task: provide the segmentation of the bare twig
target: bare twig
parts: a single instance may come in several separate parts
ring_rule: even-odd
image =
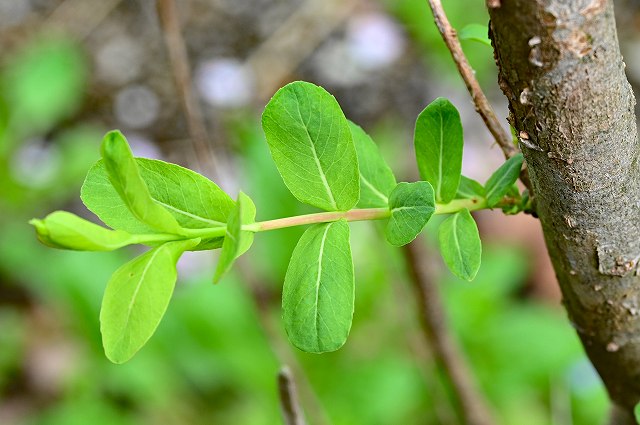
[[[408,267],[411,280],[416,293],[421,322],[425,335],[433,351],[434,357],[450,380],[457,403],[464,423],[470,425],[490,425],[494,423],[489,409],[486,402],[473,381],[469,370],[450,334],[438,289],[425,259],[429,258],[422,248],[419,241],[415,241],[403,248]]]
[[[283,337],[274,321],[271,309],[273,304],[272,300],[273,296],[267,288],[274,287],[266,282],[263,276],[258,277],[253,273],[254,269],[246,259],[241,258],[238,270],[242,279],[246,284],[254,302],[260,323],[272,351],[281,364],[286,364],[297,378],[299,394],[311,423],[318,425],[327,425],[331,423],[327,414],[290,345]]]
[[[492,107],[488,101],[475,76],[474,72],[465,55],[459,42],[455,29],[451,26],[445,13],[440,0],[428,0],[431,9],[438,29],[470,94],[476,109],[482,118],[485,124],[501,148],[504,154],[507,159],[520,152],[514,145],[510,136],[501,125]]]
[[[175,0],[157,0],[157,8],[164,36],[169,59],[179,96],[181,100],[188,126],[190,135],[193,141],[191,145],[194,149],[196,162],[201,171],[211,175],[218,171],[217,167],[216,158],[209,144],[208,133],[202,112],[193,90],[189,60],[176,8]]]
[[[302,410],[300,406],[295,383],[292,373],[288,366],[284,365],[281,369],[278,375],[278,387],[282,416],[283,414],[284,425],[306,425],[306,423]]]
[[[436,25],[448,49],[473,101],[475,108],[507,159],[519,153],[519,149],[513,144],[511,136],[501,125],[492,107],[481,88],[459,42],[456,31],[451,25],[443,8],[440,0],[428,0]],[[526,167],[524,167],[520,176],[522,182],[532,194],[532,188]],[[487,7],[496,8],[500,6],[500,0],[487,0]]]

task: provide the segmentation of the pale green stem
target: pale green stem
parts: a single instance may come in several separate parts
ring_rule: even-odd
[[[343,212],[331,212],[317,213],[283,218],[253,223],[243,226],[242,229],[246,231],[258,232],[310,224],[332,222],[342,219],[349,221],[379,220],[387,218],[391,215],[391,211],[387,208],[369,208],[365,209],[355,209]],[[457,212],[465,208],[471,211],[486,208],[486,202],[484,198],[474,198],[472,199],[457,199],[445,204],[436,204],[436,209],[435,214],[448,214]]]
[[[241,230],[255,232],[259,232],[310,224],[333,222],[343,219],[350,221],[364,221],[384,219],[390,217],[391,211],[387,208],[367,208],[365,209],[357,209],[341,212],[326,212],[309,214],[264,221],[243,225]],[[479,210],[486,208],[486,200],[482,198],[474,198],[470,199],[456,199],[446,204],[436,204],[435,214],[451,214],[466,208],[471,211]],[[201,238],[206,239],[225,236],[226,226],[200,229],[182,229],[182,235],[191,238]],[[155,235],[134,235],[135,243],[144,243],[163,242],[177,239],[175,234],[157,234]]]

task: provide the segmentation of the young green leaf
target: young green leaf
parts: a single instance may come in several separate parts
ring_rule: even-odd
[[[508,160],[503,164],[490,176],[485,185],[487,204],[490,207],[495,207],[503,197],[507,193],[518,178],[524,160],[522,154],[519,153]]]
[[[165,243],[126,263],[113,274],[105,290],[100,316],[102,338],[106,356],[114,363],[122,363],[128,360],[145,344],[155,331],[167,307],[173,292],[177,277],[176,264],[183,252],[199,244],[199,239],[192,239]]]
[[[462,162],[463,138],[462,125],[458,111],[450,101],[444,98],[437,98],[420,113],[416,122],[414,140],[417,163],[421,177],[432,185],[435,191],[436,201],[443,203],[447,203],[453,199],[456,194],[460,179]]]
[[[388,207],[388,196],[396,185],[396,180],[390,167],[385,162],[376,145],[371,138],[362,128],[350,121],[349,122],[351,133],[355,146],[358,158],[360,178],[360,199],[357,205],[361,208]]]
[[[293,252],[286,275],[283,290],[283,317],[284,325],[290,341],[297,347],[306,352],[319,353],[338,350],[345,342],[350,330],[353,316],[355,291],[353,265],[349,240],[349,227],[344,219],[333,223],[316,224],[308,228],[302,236]]]
[[[409,243],[417,237],[429,220],[435,211],[435,206],[434,191],[431,185],[427,182],[420,181],[412,183],[400,182],[390,194],[389,203],[389,208],[392,213],[385,230],[387,241],[393,245],[397,246],[401,246]]]
[[[459,32],[458,37],[461,40],[470,40],[478,42],[486,45],[491,47],[491,41],[488,37],[488,28],[486,25],[476,24],[470,24],[466,26]]]
[[[256,209],[252,200],[244,193],[240,192],[235,206],[228,218],[226,232],[214,278],[216,284],[231,267],[236,259],[250,248],[254,238],[254,233],[249,231],[242,231],[241,226],[246,224],[250,224],[255,221]]]
[[[636,405],[634,409],[634,413],[635,419],[638,424],[640,424],[640,403],[636,404]]]
[[[302,202],[330,211],[346,211],[355,206],[359,198],[359,177],[357,156],[348,123],[336,99],[322,88],[310,83],[298,81],[289,84],[279,90],[268,103],[262,116],[262,125],[274,162],[286,185],[293,195]]]
[[[466,199],[481,198],[485,196],[485,190],[483,186],[478,182],[465,176],[461,176],[460,184],[459,184],[456,195],[456,199]]]
[[[34,219],[29,222],[35,227],[39,240],[45,245],[56,248],[75,250],[94,251],[111,251],[136,242],[133,236],[121,230],[111,230],[90,222],[66,211],[57,211],[50,214],[42,220]]]
[[[463,279],[470,281],[474,279],[476,274],[480,267],[482,247],[476,223],[470,213],[467,209],[463,209],[450,217],[441,224],[439,230],[439,241],[441,254],[447,266],[453,274]]]
[[[135,158],[142,178],[147,185],[152,199],[155,203],[167,209],[183,228],[196,229],[214,227],[223,225],[235,204],[233,200],[213,182],[199,174],[177,165],[157,160]],[[139,220],[132,214],[109,181],[104,163],[101,159],[89,171],[81,190],[81,198],[85,205],[106,224],[113,228],[124,230],[132,234],[144,234],[157,233],[154,229]],[[218,248],[222,245],[223,237],[203,240],[197,249],[211,249]]]
[[[142,178],[125,137],[118,131],[111,131],[105,135],[101,148],[101,153],[110,182],[117,192],[131,213],[139,220],[157,231],[177,234],[181,234],[181,227],[172,215],[163,207],[153,201],[146,184]]]

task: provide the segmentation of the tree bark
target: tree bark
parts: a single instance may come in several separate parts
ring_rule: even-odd
[[[509,101],[511,123],[519,136],[519,143],[527,162],[536,199],[536,206],[549,251],[563,295],[563,302],[589,356],[604,382],[613,404],[611,424],[635,424],[633,408],[640,400],[640,278],[638,274],[638,261],[640,257],[640,150],[634,113],[635,98],[624,74],[625,65],[619,51],[612,2],[608,0],[502,0],[500,7],[490,8],[490,33],[499,70],[499,84]]]

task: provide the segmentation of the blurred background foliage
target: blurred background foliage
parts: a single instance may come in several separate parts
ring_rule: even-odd
[[[191,71],[181,80],[175,56],[166,50],[167,31],[152,0],[0,0],[0,423],[8,425],[141,424],[280,424],[275,376],[283,363],[293,368],[310,424],[459,424],[446,379],[436,366],[421,334],[402,256],[380,238],[378,225],[366,222],[351,225],[357,286],[355,322],[347,345],[337,352],[318,356],[301,353],[288,345],[280,321],[279,296],[289,256],[303,228],[260,234],[251,252],[219,286],[210,285],[216,253],[194,253],[180,260],[178,289],[158,332],[141,352],[126,365],[111,365],[102,354],[98,318],[102,292],[111,272],[133,255],[136,248],[112,253],[59,252],[39,245],[26,221],[63,208],[93,220],[78,199],[85,172],[97,158],[102,133],[120,127],[129,138],[137,155],[165,159],[198,169],[235,197],[239,187],[254,197],[260,220],[310,212],[287,192],[272,163],[259,124],[259,113],[271,94],[288,81],[303,79],[319,83],[335,94],[347,115],[370,132],[401,180],[416,177],[411,140],[416,114],[436,96],[447,96],[460,108],[465,128],[464,174],[483,181],[503,159],[476,115],[423,0],[178,0],[177,14]],[[504,217],[499,211],[477,214],[485,245],[482,267],[474,283],[460,282],[442,270],[439,258],[434,264],[452,328],[501,424],[600,424],[606,410],[606,396],[563,311],[536,221],[528,217]],[[506,117],[506,105],[497,87],[491,48],[479,43],[463,40],[464,49],[499,113]],[[444,2],[455,28],[488,22],[483,0],[451,0]],[[192,94],[205,135],[197,135],[184,110]],[[623,39],[634,39],[633,22],[627,13]],[[192,140],[203,137],[208,154],[203,158]],[[427,246],[434,246],[433,222],[422,239]]]

